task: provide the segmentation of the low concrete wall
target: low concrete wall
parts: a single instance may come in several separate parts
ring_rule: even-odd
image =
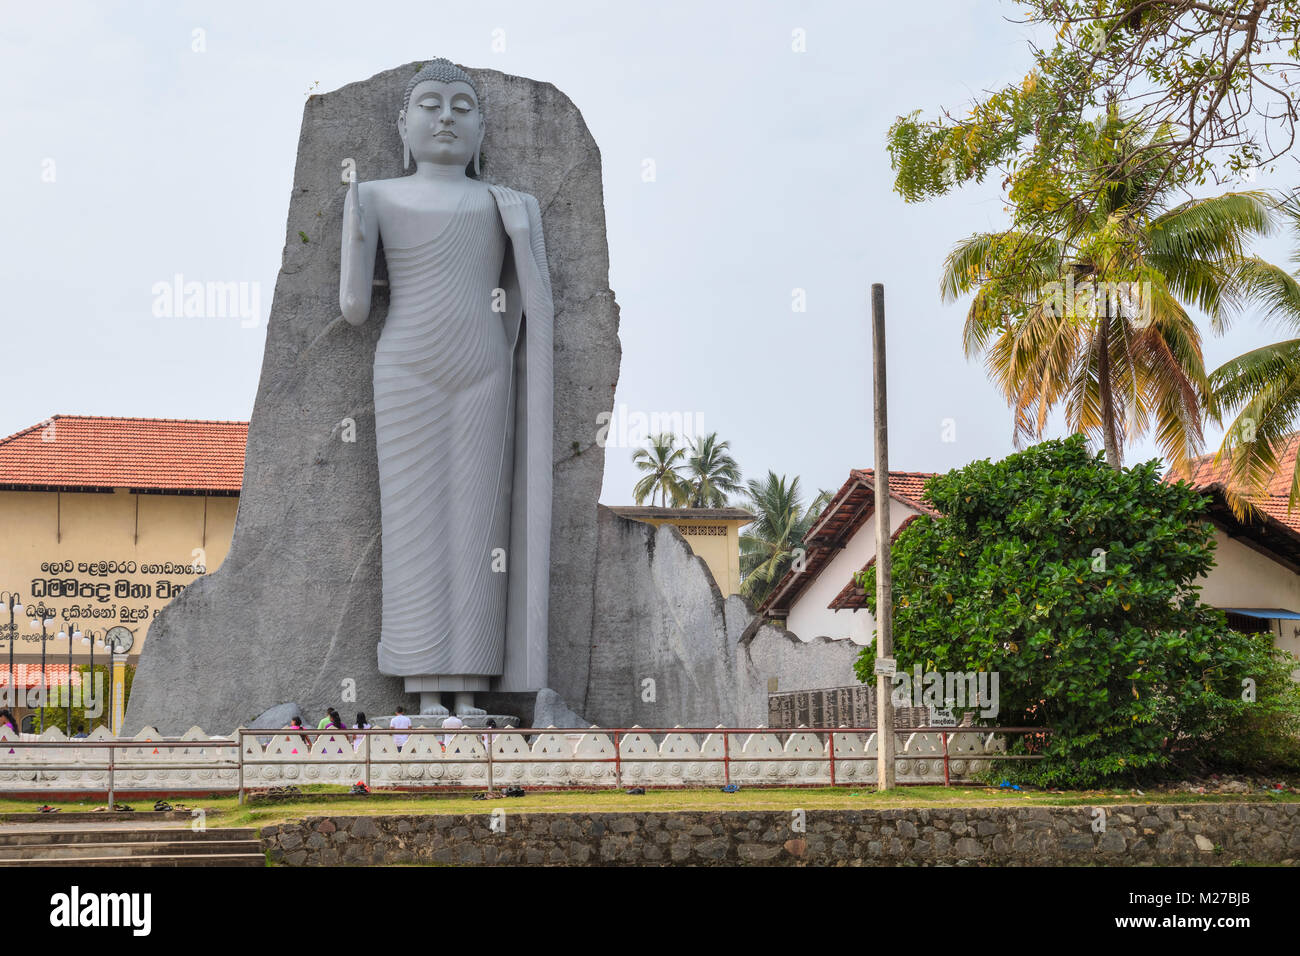
[[[1104,808],[1104,832],[1097,832],[1102,817],[1091,807],[944,808],[940,809],[611,813],[529,813],[508,801],[480,814],[312,817],[262,829],[262,841],[272,860],[280,864],[318,866],[412,862],[475,865],[510,864],[541,865],[607,864],[624,865],[1122,865],[1145,864],[1226,865],[1236,861],[1300,865],[1300,804],[1127,805]]]
[[[602,731],[551,730],[498,734],[493,742],[492,785],[531,787],[714,787],[727,780],[745,786],[829,786],[832,782],[829,738],[834,736],[835,784],[872,786],[877,768],[875,733],[779,729],[729,734],[724,730],[629,732],[619,737],[620,766],[616,765],[613,735]],[[210,737],[196,727],[180,739],[166,740],[148,728],[117,752],[113,785],[120,792],[182,793],[237,791],[242,751],[244,786],[252,788],[293,784],[347,784],[365,778],[369,786],[421,789],[488,789],[488,757],[481,733],[414,730],[399,754],[389,733],[370,736],[371,762],[368,777],[364,755],[342,732],[307,731],[314,739],[309,752],[301,734],[274,732],[242,738],[242,747],[230,737]],[[25,737],[23,746],[7,746],[8,730],[0,730],[0,794],[104,793],[109,787],[107,733],[101,727],[75,747],[45,746],[67,740],[56,727],[34,740]],[[945,778],[942,735],[898,728],[898,783],[937,783]],[[976,727],[949,735],[950,780],[967,780],[978,765],[971,757],[1005,752],[1006,737]]]

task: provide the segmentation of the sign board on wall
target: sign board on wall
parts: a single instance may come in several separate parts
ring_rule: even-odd
[[[75,561],[71,559],[41,561],[23,589],[24,611],[30,617],[54,617],[56,630],[65,625],[99,630],[121,625],[135,630],[147,627],[163,608],[208,568],[201,561],[144,563],[133,560]],[[40,633],[22,635],[25,641],[40,643]],[[201,559],[201,549],[195,549]]]
[[[772,728],[823,727],[872,727],[876,725],[875,686],[857,685],[834,688],[768,694],[768,726]],[[951,713],[924,707],[894,707],[895,726],[900,728],[930,726],[958,726]]]
[[[138,656],[154,618],[199,577],[220,566],[228,550],[239,499],[232,494],[148,492],[122,487],[91,491],[0,490],[0,584],[18,593],[21,600],[21,638],[15,642],[15,654],[30,658],[41,655],[40,628],[28,629],[26,619],[51,618],[48,653],[67,655],[67,646],[55,635],[79,629],[97,637],[116,625],[129,628],[136,635],[131,657]],[[85,663],[90,649],[83,643],[73,642],[74,662]]]
[[[769,726],[788,728],[801,726],[811,727],[844,726],[859,727],[872,726],[875,720],[874,713],[875,690],[871,687],[860,685],[847,687],[769,694]]]

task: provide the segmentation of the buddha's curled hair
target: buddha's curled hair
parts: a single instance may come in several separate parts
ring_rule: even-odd
[[[475,99],[478,103],[480,115],[484,114],[482,99],[475,84],[468,74],[453,62],[443,57],[427,62],[411,79],[406,86],[401,108],[406,109],[409,103],[412,92],[419,83],[430,80],[447,83],[462,82],[468,85],[474,93]]]

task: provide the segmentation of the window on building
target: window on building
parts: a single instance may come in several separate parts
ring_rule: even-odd
[[[1244,633],[1268,633],[1273,630],[1271,619],[1257,617],[1231,612],[1226,612],[1227,624],[1231,629]]]

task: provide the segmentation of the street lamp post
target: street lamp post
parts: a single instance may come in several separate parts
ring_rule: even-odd
[[[10,619],[9,626],[8,684],[10,691],[10,695],[13,699],[6,702],[8,706],[18,707],[16,675],[14,669],[14,645],[16,641],[17,631],[15,620],[16,609],[23,607],[19,595],[14,592],[2,591],[0,595],[0,607],[7,607]]]
[[[73,641],[82,639],[82,633],[78,628],[64,626],[57,635],[59,639],[67,640],[68,660],[65,703],[66,707],[65,735],[71,739],[71,716],[73,700],[72,693]]]
[[[105,635],[105,644],[111,652],[112,675],[110,679],[113,690],[110,696],[111,707],[110,730],[116,738],[121,728],[121,715],[117,714],[116,708],[119,702],[124,706],[126,693],[125,682],[125,667],[128,655],[134,643],[134,636],[131,630],[120,624],[108,629]],[[117,700],[118,694],[116,689],[119,663],[122,665],[123,684],[120,701]]]
[[[38,718],[42,734],[46,728],[44,724],[44,706],[49,686],[46,673],[46,645],[48,640],[47,625],[54,620],[53,611],[42,606],[36,611],[40,615],[39,622],[35,617],[29,621],[33,630],[39,626],[41,630],[42,651],[41,668],[41,679],[44,685],[41,695],[41,704]]]
[[[104,647],[104,639],[103,632],[97,633],[91,629],[87,629],[81,638],[82,642],[89,645],[90,651],[90,656],[89,675],[92,689],[94,688],[95,676],[94,665],[95,646]],[[86,697],[86,691],[84,687],[82,696],[84,713]]]

